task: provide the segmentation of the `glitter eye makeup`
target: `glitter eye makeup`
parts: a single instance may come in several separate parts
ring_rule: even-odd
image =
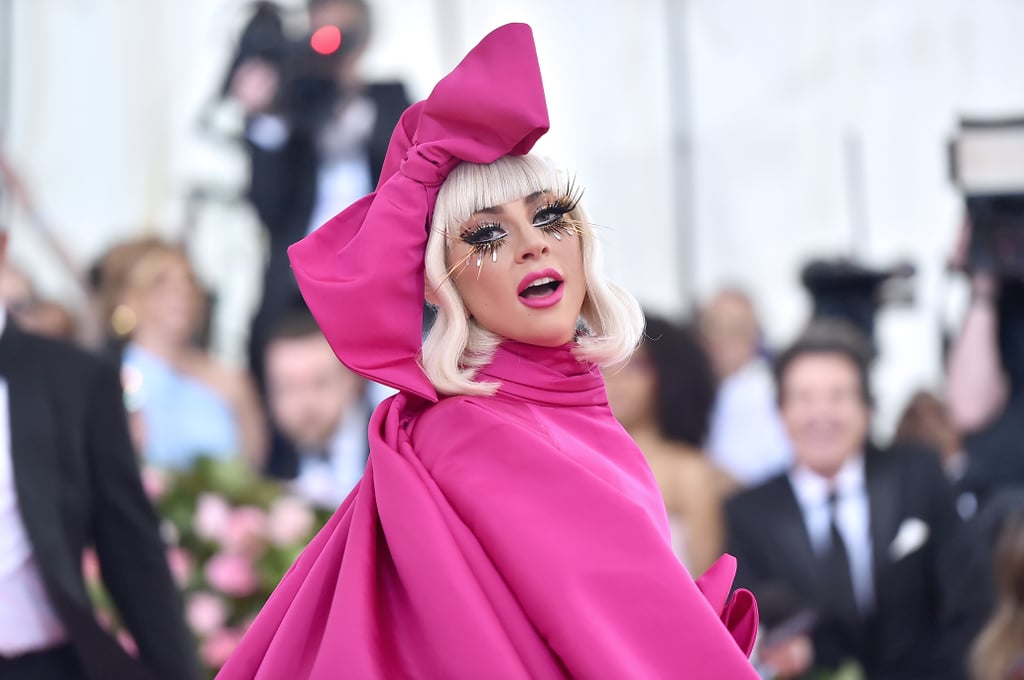
[[[533,222],[534,226],[553,235],[557,240],[562,241],[562,232],[579,235],[579,225],[565,216],[576,208],[582,196],[582,190],[577,187],[571,178],[562,193],[557,197],[549,200],[535,213]]]
[[[497,255],[497,249],[503,245],[507,231],[497,223],[486,223],[469,228],[462,233],[460,237],[463,241],[473,247],[473,251],[477,254],[477,267],[482,266],[482,258],[489,253],[495,262]]]
[[[578,189],[573,181],[569,180],[563,192],[555,198],[548,198],[544,204],[535,211],[532,225],[552,235],[556,240],[561,241],[564,234],[579,235],[579,225],[566,216],[576,208],[582,195],[582,190]],[[493,262],[497,262],[497,251],[505,242],[508,232],[499,222],[487,222],[468,227],[460,235],[461,240],[472,247],[476,257],[475,264],[479,269],[482,265],[485,257],[489,255]],[[548,193],[543,191],[542,196],[547,197]]]

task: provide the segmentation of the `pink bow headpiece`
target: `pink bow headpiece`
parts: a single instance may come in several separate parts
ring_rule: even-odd
[[[424,294],[424,255],[429,225],[439,188],[453,168],[463,161],[486,165],[507,154],[525,155],[550,126],[531,28],[524,24],[508,24],[488,34],[426,98],[405,110],[392,136],[376,191],[348,207],[307,237],[289,248],[289,257],[302,294],[337,356],[352,370],[368,378],[436,402],[438,395],[417,362],[421,347]]]

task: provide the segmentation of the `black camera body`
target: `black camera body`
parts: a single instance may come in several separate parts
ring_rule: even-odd
[[[337,74],[342,61],[361,45],[362,37],[348,31],[335,51],[325,54],[315,51],[309,34],[292,38],[286,30],[282,9],[275,2],[256,2],[253,14],[243,30],[221,92],[226,94],[239,67],[250,59],[261,59],[278,70],[280,86],[270,112],[280,116],[296,131],[314,134],[331,118],[337,104],[345,95]]]
[[[1024,119],[1003,119],[995,120],[965,119],[960,122],[960,131],[949,147],[951,178],[963,194],[972,229],[967,265],[970,271],[989,271],[1001,279],[1024,280]]]
[[[913,303],[913,279],[916,270],[910,263],[901,263],[885,269],[868,267],[849,259],[817,259],[807,262],[801,273],[801,282],[811,296],[813,305],[812,318],[819,319],[824,318],[842,320],[854,326],[871,346],[872,353],[875,348],[875,318],[879,308],[888,305],[908,305]]]

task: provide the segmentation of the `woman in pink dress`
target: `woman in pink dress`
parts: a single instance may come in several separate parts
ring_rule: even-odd
[[[736,564],[726,556],[696,583],[673,554],[664,505],[645,458],[611,415],[599,366],[626,359],[639,340],[643,320],[633,298],[601,277],[599,249],[575,191],[546,160],[527,154],[549,124],[530,27],[514,23],[490,33],[425,100],[407,109],[394,133],[377,190],[341,213],[289,251],[304,296],[339,358],[354,371],[400,390],[377,409],[369,426],[371,453],[364,478],[288,572],[219,678],[330,678],[757,678],[747,659],[757,627],[756,605],[747,591],[729,592]],[[437,305],[437,318],[425,341],[421,334],[423,300]]]

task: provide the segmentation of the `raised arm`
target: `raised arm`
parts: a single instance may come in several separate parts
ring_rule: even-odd
[[[1008,381],[1000,362],[998,342],[998,321],[997,306],[998,282],[991,273],[974,273],[971,280],[972,298],[962,329],[951,350],[948,366],[947,397],[952,422],[958,430],[965,433],[979,430],[993,420],[1005,405],[1008,392]]]

